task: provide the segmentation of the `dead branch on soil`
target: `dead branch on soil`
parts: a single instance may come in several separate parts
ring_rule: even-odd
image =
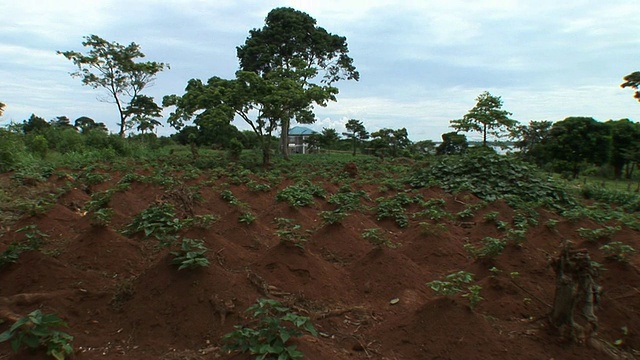
[[[66,295],[70,293],[70,291],[57,291],[59,292],[43,293],[22,293],[7,297],[0,297],[0,319],[10,322],[15,322],[23,317],[11,309],[12,306],[19,306],[30,305],[42,302],[49,299]]]

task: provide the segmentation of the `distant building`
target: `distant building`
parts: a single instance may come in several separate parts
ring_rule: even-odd
[[[300,126],[296,126],[289,129],[288,144],[290,153],[297,153],[304,154],[308,153],[309,146],[306,142],[306,140],[310,135],[318,133],[317,132],[306,127]]]

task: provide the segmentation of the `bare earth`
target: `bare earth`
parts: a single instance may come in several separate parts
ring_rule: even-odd
[[[221,199],[218,185],[227,180],[223,177],[203,186],[206,176],[186,181],[187,185],[200,185],[201,200],[188,204],[179,202],[159,185],[133,182],[128,190],[115,193],[109,205],[116,211],[109,227],[94,227],[81,210],[93,193],[111,188],[123,175],[112,172],[110,180],[87,189],[73,188],[60,197],[56,205],[44,214],[20,219],[0,236],[0,251],[25,235],[13,230],[32,223],[49,236],[42,250],[23,253],[17,262],[0,271],[0,306],[22,316],[38,308],[44,312],[57,314],[68,323],[77,359],[251,359],[251,355],[222,352],[221,337],[232,330],[234,325],[249,325],[251,320],[244,311],[259,298],[277,299],[299,313],[310,317],[320,334],[317,338],[307,335],[295,340],[307,359],[581,359],[632,358],[635,349],[640,349],[640,259],[633,257],[628,265],[606,260],[597,243],[586,242],[576,235],[576,229],[602,227],[591,220],[569,221],[539,208],[538,225],[530,227],[522,247],[510,245],[492,261],[472,261],[462,247],[467,241],[476,244],[486,236],[501,237],[499,229],[482,217],[488,212],[499,211],[499,218],[510,223],[514,211],[500,200],[477,211],[472,219],[435,221],[410,218],[407,228],[400,228],[391,220],[378,221],[372,211],[353,212],[339,224],[324,225],[317,212],[336,208],[319,197],[311,207],[295,208],[274,199],[277,191],[292,183],[289,179],[268,192],[249,191],[244,183],[229,188],[258,217],[251,225],[237,221],[243,210]],[[579,336],[577,343],[568,342],[549,329],[548,318],[554,298],[555,275],[549,264],[566,238],[589,250],[592,258],[606,268],[597,280],[602,287],[601,301],[596,311],[601,326],[594,340]],[[205,241],[211,266],[196,270],[177,270],[167,249],[156,250],[156,240],[122,236],[120,232],[140,211],[161,200],[175,204],[181,215],[215,213],[221,218],[208,229],[191,228],[180,235]],[[474,273],[484,299],[471,311],[467,299],[458,295],[448,298],[436,296],[426,283],[461,269]],[[292,218],[306,230],[313,230],[303,249],[279,242],[273,221],[277,217]],[[452,195],[435,188],[418,190],[425,199],[444,198],[446,211],[454,213],[479,200],[472,195]],[[361,237],[362,230],[381,227],[398,248],[376,247]],[[16,356],[6,342],[0,345],[0,359],[46,359],[44,352],[20,351]],[[624,228],[611,238],[640,249],[639,232]],[[377,185],[360,185],[372,198],[394,195],[395,191],[381,192]],[[321,183],[328,195],[335,193],[340,186],[326,179]],[[428,235],[418,223],[446,224]],[[66,180],[53,176],[47,185],[62,186]],[[560,220],[554,230],[544,225],[549,217]],[[31,294],[31,300],[18,301],[18,294]],[[494,266],[502,272],[494,276],[489,270]],[[9,323],[0,324],[0,332],[10,327]],[[414,204],[406,212],[417,211]]]

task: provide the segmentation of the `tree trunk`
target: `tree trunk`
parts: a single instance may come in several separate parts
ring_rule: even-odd
[[[289,132],[290,120],[286,119],[288,120],[282,120],[281,123],[281,150],[283,157],[285,160],[289,160],[289,142],[288,138],[289,136]]]
[[[593,266],[589,255],[586,249],[575,250],[569,241],[565,241],[560,255],[551,263],[556,275],[556,288],[553,307],[550,317],[551,326],[560,332],[562,336],[566,335],[564,330],[568,330],[569,341],[576,341],[579,335],[589,338],[597,332],[598,326],[598,320],[594,313],[594,306],[598,304],[600,288],[593,279],[597,275],[597,271]],[[577,307],[581,307],[581,313],[588,322],[589,328],[582,334],[576,334],[576,330],[584,329],[574,321],[574,313]]]

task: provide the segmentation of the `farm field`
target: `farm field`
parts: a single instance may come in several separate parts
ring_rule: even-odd
[[[61,329],[74,337],[72,344],[76,359],[254,359],[251,355],[225,349],[223,337],[239,326],[253,326],[258,322],[245,310],[261,299],[274,300],[313,323],[317,337],[305,331],[289,340],[308,359],[631,359],[640,355],[640,262],[632,249],[640,249],[640,219],[637,211],[578,197],[541,177],[526,166],[492,154],[424,161],[401,159],[383,161],[368,157],[296,156],[267,170],[204,157],[196,161],[178,155],[147,163],[125,161],[74,168],[54,168],[44,181],[32,181],[8,173],[0,175],[3,199],[23,197],[19,216],[3,222],[0,234],[0,316],[0,333],[10,328],[12,320],[38,310],[61,317],[69,326]],[[576,249],[585,249],[593,262],[594,280],[599,287],[595,309],[598,327],[595,332],[576,305],[574,329],[554,328],[550,322],[556,287],[554,264],[568,239]],[[0,359],[46,359],[45,350],[22,349],[15,355],[8,341],[0,344]],[[185,245],[191,251],[203,249],[208,266],[177,269],[193,263],[175,259]],[[459,290],[445,296],[435,290],[459,271],[471,276],[466,283],[454,283]],[[2,205],[3,220],[16,210]]]

